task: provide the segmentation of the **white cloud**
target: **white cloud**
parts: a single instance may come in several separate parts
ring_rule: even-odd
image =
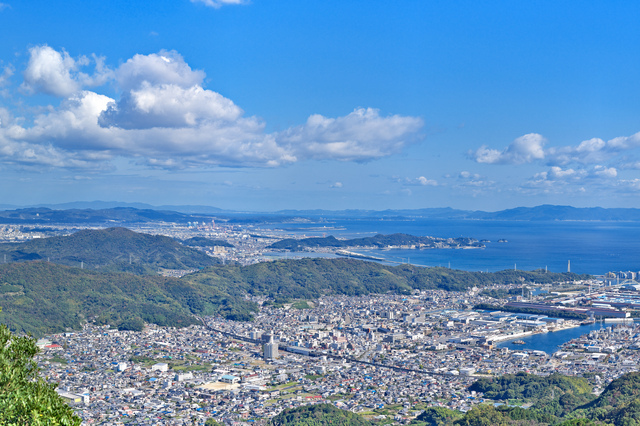
[[[116,79],[120,88],[126,92],[139,89],[144,86],[173,85],[186,89],[195,86],[200,86],[205,78],[205,72],[198,70],[193,71],[180,54],[174,51],[163,51],[156,54],[145,55],[137,54],[132,58],[128,60],[117,69],[115,73]]]
[[[532,133],[520,137],[516,139],[507,147],[501,151],[490,149],[485,146],[480,147],[476,152],[472,154],[473,158],[479,163],[496,164],[518,164],[529,163],[535,160],[539,160],[544,158],[545,154],[543,147],[547,140],[539,134]]]
[[[608,178],[613,178],[617,177],[617,172],[616,168],[612,167],[606,168],[608,167],[602,166],[595,166],[593,172],[594,175],[599,177]]]
[[[334,188],[338,189],[343,187],[343,186],[342,182],[336,182],[334,183],[329,187]]]
[[[422,186],[438,186],[438,182],[436,180],[430,179],[427,178],[423,176],[420,176],[416,178],[404,178],[406,179],[396,178],[397,183],[398,182],[403,183],[411,185]]]
[[[243,111],[230,100],[213,91],[205,90],[199,86],[185,88],[172,84],[165,84],[153,86],[145,82],[139,90],[133,90],[123,95],[119,102],[110,104],[106,111],[101,114],[99,123],[103,126],[114,126],[129,129],[138,129],[156,127],[189,127],[209,122],[224,121],[232,122],[239,119]]]
[[[424,122],[419,118],[395,115],[382,117],[376,109],[360,108],[343,117],[330,118],[319,115],[311,115],[306,123],[277,133],[265,133],[265,122],[257,117],[245,117],[241,108],[220,94],[203,88],[204,72],[192,69],[176,51],[164,51],[148,55],[136,55],[114,70],[108,68],[101,57],[72,59],[65,51],[58,52],[46,45],[31,49],[31,57],[25,75],[24,89],[66,96],[57,108],[49,107],[31,120],[14,120],[12,125],[3,124],[2,137],[11,143],[53,147],[60,155],[60,165],[65,157],[76,167],[93,162],[104,164],[116,157],[130,158],[139,164],[163,168],[215,166],[248,167],[273,167],[308,159],[354,161],[366,161],[397,153],[408,143],[417,139]],[[116,99],[82,88],[89,85],[99,85],[113,79],[122,96]],[[95,69],[91,75],[80,72],[79,67],[95,62]],[[419,184],[431,186],[435,182],[422,177]],[[11,119],[0,116],[3,123]]]
[[[276,138],[282,145],[286,146],[300,158],[321,159],[331,159],[361,162],[383,157],[399,152],[406,144],[416,140],[418,132],[423,126],[423,122],[421,118],[395,115],[386,117],[381,117],[377,109],[367,108],[358,108],[346,116],[335,118],[328,118],[318,114],[310,116],[304,125],[293,127],[277,134]]]
[[[546,141],[540,134],[528,134],[517,139],[510,145],[501,151],[483,145],[470,155],[476,162],[490,164],[518,164],[529,163],[540,160],[549,165],[564,166],[575,163],[584,165],[591,164],[600,164],[624,152],[640,148],[640,132],[630,136],[617,137],[608,141],[598,138],[594,138],[580,142],[578,145],[572,145],[557,147],[543,148]],[[624,167],[634,167],[628,165]]]
[[[9,4],[4,3],[0,3],[0,12],[11,7]]]
[[[191,0],[192,3],[202,3],[207,6],[212,7],[217,9],[218,8],[222,7],[224,5],[236,5],[247,4],[249,0]]]
[[[103,57],[92,56],[95,66],[95,73],[91,75],[81,72],[80,68],[90,64],[91,60],[84,56],[74,59],[65,51],[59,52],[46,45],[29,48],[30,58],[23,75],[24,79],[22,89],[29,93],[39,92],[59,97],[69,97],[80,91],[83,87],[103,85],[113,77],[112,71],[105,66]]]
[[[587,172],[585,170],[563,169],[557,166],[552,166],[548,171],[537,173],[534,177],[532,181],[573,181],[577,181],[587,176]]]
[[[454,186],[465,191],[470,191],[475,196],[481,195],[488,191],[496,191],[496,182],[488,179],[486,177],[476,173],[472,173],[468,171],[462,171],[457,175]]]
[[[30,93],[39,92],[61,97],[69,96],[76,92],[80,89],[80,85],[72,75],[72,72],[76,71],[77,67],[76,61],[65,51],[61,53],[48,46],[44,45],[34,47],[29,49],[30,57],[27,68],[24,73],[24,82],[22,87]]]
[[[0,89],[1,89],[9,84],[9,80],[14,73],[14,68],[10,65],[8,65],[2,68],[2,72],[0,75]]]

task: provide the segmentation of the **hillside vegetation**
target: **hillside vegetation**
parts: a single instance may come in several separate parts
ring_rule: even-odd
[[[197,250],[183,245],[169,237],[139,233],[123,228],[109,228],[101,230],[82,230],[68,236],[61,236],[31,240],[21,244],[0,244],[0,259],[6,254],[8,262],[38,260],[47,260],[51,262],[65,265],[110,271],[125,271],[139,274],[146,273],[156,273],[158,268],[177,269],[195,269],[219,264],[219,260]]]
[[[304,406],[292,409],[287,409],[271,419],[268,424],[270,426],[323,426],[327,425],[336,426],[370,426],[373,424],[360,416],[349,411],[339,409],[329,404],[317,404]]]
[[[305,258],[297,260],[282,260],[260,263],[248,266],[219,266],[208,268],[185,277],[183,279],[208,285],[214,288],[234,289],[246,293],[254,295],[280,296],[292,298],[312,299],[327,294],[362,295],[372,293],[385,293],[390,292],[408,294],[414,289],[440,289],[452,291],[464,291],[474,286],[483,287],[493,284],[504,284],[519,283],[522,277],[526,283],[547,283],[587,278],[587,276],[570,273],[550,273],[507,270],[494,273],[471,272],[441,268],[427,268],[410,265],[390,266],[372,262],[350,259]]]
[[[179,279],[148,275],[137,275],[118,272],[107,272],[75,268],[42,261],[0,264],[0,305],[5,309],[0,315],[0,322],[8,324],[12,330],[30,332],[36,335],[79,328],[84,321],[93,320],[126,328],[141,328],[142,321],[169,326],[182,326],[194,323],[193,315],[220,315],[231,320],[251,320],[258,306],[244,299],[246,295],[262,295],[277,299],[312,299],[331,294],[354,295],[393,293],[408,294],[414,289],[441,289],[460,292],[474,286],[481,287],[491,283],[518,283],[520,276],[528,282],[539,282],[580,278],[574,274],[546,274],[542,272],[504,271],[496,273],[465,272],[440,268],[422,268],[409,265],[391,266],[350,259],[302,259],[260,263],[244,267],[232,265],[210,267]]]
[[[548,426],[552,425],[567,426],[613,425],[618,426],[636,426],[640,424],[640,372],[632,372],[624,375],[610,383],[600,396],[593,395],[591,385],[583,378],[566,376],[558,374],[542,377],[524,373],[513,374],[491,379],[481,379],[473,383],[469,389],[484,393],[485,398],[504,402],[516,400],[530,403],[532,407],[525,409],[517,406],[482,404],[463,414],[443,407],[430,407],[410,424],[415,426],[480,425],[531,425]]]
[[[155,276],[142,276],[123,273],[104,273],[39,261],[37,262],[15,263],[0,265],[0,305],[3,309],[0,313],[0,323],[6,324],[14,331],[31,333],[35,336],[77,329],[87,320],[94,320],[102,324],[109,324],[123,328],[142,328],[142,321],[165,326],[187,326],[196,322],[193,314],[207,315],[218,314],[231,318],[247,319],[249,311],[256,310],[256,306],[240,297],[231,297],[222,290],[195,284],[185,280]]]

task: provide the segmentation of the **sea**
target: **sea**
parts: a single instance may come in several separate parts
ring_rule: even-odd
[[[492,272],[509,269],[535,270],[544,269],[554,272],[572,272],[599,275],[612,271],[640,271],[640,222],[574,221],[523,221],[461,220],[406,218],[381,219],[375,218],[358,219],[350,218],[325,218],[317,222],[288,222],[263,224],[262,228],[293,237],[319,237],[332,235],[339,238],[356,238],[383,234],[404,233],[419,236],[430,236],[446,238],[468,237],[488,241],[484,249],[372,250],[355,250],[359,253],[383,258],[390,263],[408,263],[424,266],[439,266],[470,271],[483,271]]]

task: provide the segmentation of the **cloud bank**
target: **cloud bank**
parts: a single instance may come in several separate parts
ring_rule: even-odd
[[[130,158],[139,164],[162,168],[180,168],[217,166],[240,167],[274,167],[305,160],[329,160],[366,162],[398,153],[408,144],[419,140],[424,123],[421,118],[396,115],[384,116],[374,108],[357,108],[345,116],[333,118],[315,114],[310,116],[305,123],[279,132],[269,133],[265,131],[266,124],[259,117],[245,116],[244,111],[231,100],[203,86],[205,72],[191,68],[180,54],[174,51],[164,51],[147,55],[135,55],[113,70],[104,64],[106,59],[94,56],[73,58],[66,52],[45,45],[29,48],[29,59],[20,89],[25,94],[41,93],[62,99],[57,107],[51,107],[29,119],[12,117],[6,112],[0,115],[0,161],[13,164],[25,163],[64,167],[94,167],[93,163],[107,163],[116,157]],[[107,84],[113,84],[121,95],[116,99],[89,89]],[[29,151],[28,161],[19,153]],[[12,74],[5,70],[5,80]]]

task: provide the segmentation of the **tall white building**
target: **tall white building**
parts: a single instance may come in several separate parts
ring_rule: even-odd
[[[278,350],[278,345],[273,339],[273,335],[270,335],[270,337],[269,342],[264,345],[264,359],[267,360],[274,359],[278,358],[279,355]]]

